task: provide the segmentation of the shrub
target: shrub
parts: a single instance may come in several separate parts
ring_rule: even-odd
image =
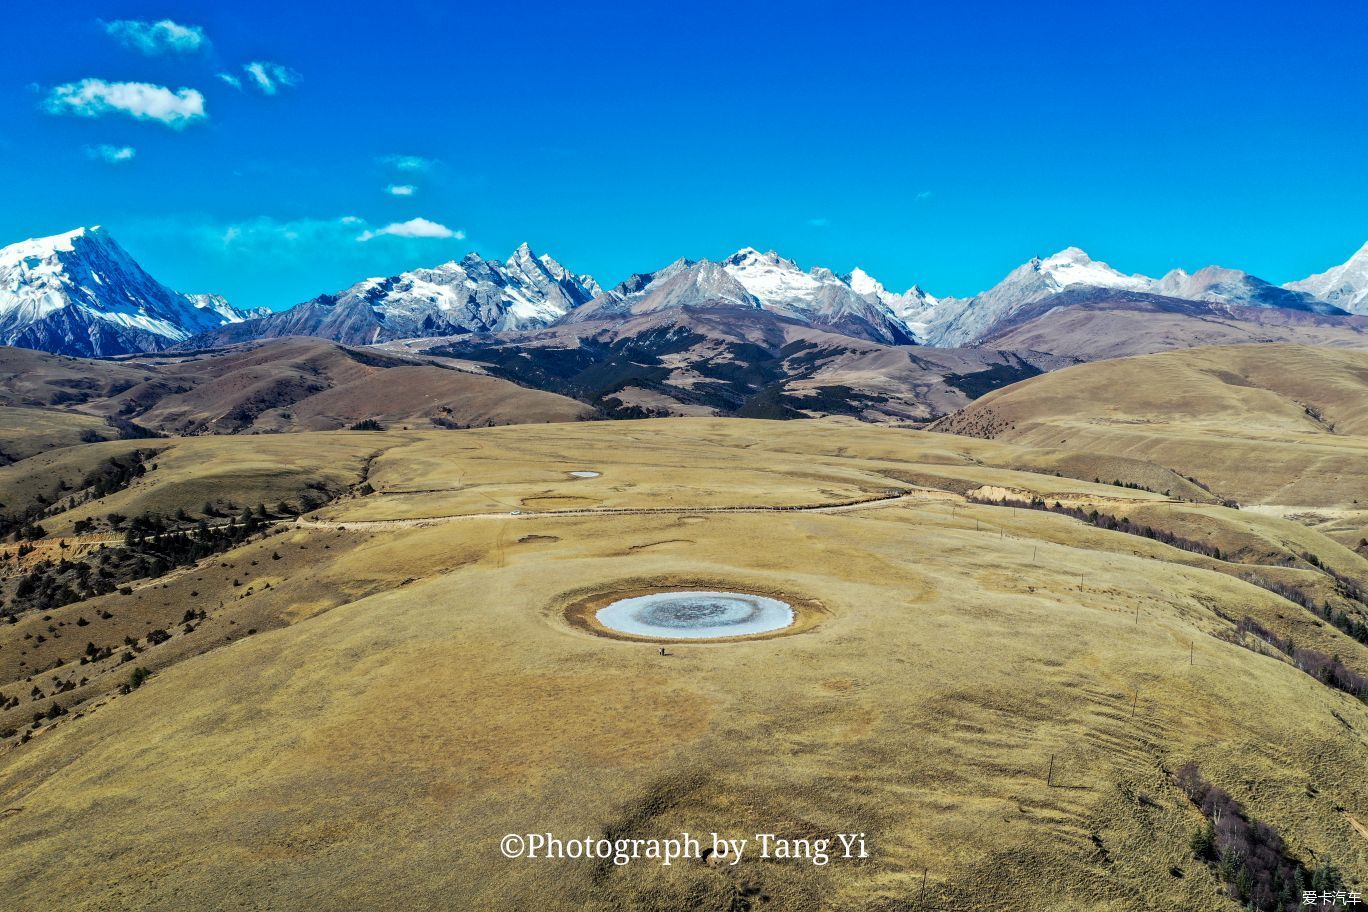
[[[1327,864],[1312,876],[1300,861],[1290,855],[1279,832],[1268,824],[1251,819],[1245,812],[1243,806],[1224,790],[1206,781],[1194,763],[1187,763],[1176,774],[1177,783],[1207,819],[1207,825],[1193,836],[1191,846],[1194,857],[1214,867],[1215,873],[1225,884],[1228,895],[1245,908],[1265,912],[1293,912],[1302,906],[1302,892],[1317,882],[1325,885],[1315,887],[1333,892],[1343,886],[1338,870]]]

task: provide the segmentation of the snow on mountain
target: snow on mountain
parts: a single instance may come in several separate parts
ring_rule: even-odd
[[[1368,315],[1368,243],[1365,243],[1349,260],[1322,273],[1313,275],[1305,279],[1288,283],[1283,288],[1309,294],[1322,301],[1354,314]]]
[[[918,342],[924,342],[941,299],[927,293],[917,285],[900,294],[888,291],[883,284],[862,269],[857,267],[844,279],[857,294],[877,299],[911,329]]]
[[[827,289],[839,287],[850,291],[849,287],[828,270],[817,268],[804,273],[794,261],[781,257],[773,251],[763,254],[752,248],[744,248],[722,261],[721,267],[763,305],[772,310],[790,310],[797,314],[810,314],[820,307],[819,301]]]
[[[1152,289],[1154,280],[1140,275],[1125,275],[1103,262],[1092,260],[1087,253],[1079,248],[1071,246],[1043,260],[1033,260],[1028,264],[1056,290],[1075,285],[1143,291]]]
[[[903,344],[915,342],[914,334],[877,294],[856,290],[848,280],[821,266],[805,272],[793,262],[772,251],[764,254],[752,248],[745,248],[719,262],[678,260],[656,272],[634,275],[614,289],[568,315],[561,323],[574,323],[634,316],[680,307],[727,307],[758,308],[825,329],[886,343]]]
[[[398,339],[539,328],[549,324],[590,300],[600,289],[591,277],[573,274],[549,256],[539,256],[523,243],[506,262],[485,259],[474,253],[435,267],[417,269],[394,276],[365,279],[336,294],[325,294],[289,309],[207,334],[192,344],[207,345],[291,335],[315,336],[349,344],[368,344]]]
[[[1245,306],[1284,308],[1329,314],[1344,313],[1341,309],[1302,291],[1278,287],[1242,271],[1216,266],[1208,266],[1192,274],[1176,268],[1154,284],[1154,293],[1186,300]]]
[[[719,264],[708,260],[694,261],[681,258],[654,272],[635,274],[611,290],[602,293],[586,304],[567,313],[559,322],[565,324],[622,319],[673,309],[689,307],[697,308],[734,307],[761,309],[762,304]]]
[[[223,317],[226,323],[235,323],[266,316],[273,312],[268,308],[261,307],[244,310],[232,306],[225,297],[216,294],[206,293],[188,293],[183,295],[196,307],[216,313]]]
[[[0,249],[0,343],[78,356],[103,356],[164,349],[197,333],[247,318],[219,296],[185,296],[156,281],[99,226],[78,229],[50,237],[26,240]]]
[[[1142,276],[1128,276],[1099,261],[1094,261],[1078,247],[1069,247],[1047,258],[1036,257],[1015,269],[996,286],[971,298],[960,299],[944,298],[930,317],[926,333],[932,344],[946,346],[969,344],[1022,307],[1073,286],[1083,286],[1138,291],[1151,291],[1155,281]]]
[[[920,335],[934,345],[951,346],[971,344],[1012,319],[1014,313],[1067,289],[1094,289],[1158,295],[1209,304],[1302,310],[1324,314],[1344,313],[1340,308],[1289,286],[1283,289],[1242,271],[1211,265],[1191,274],[1176,268],[1159,280],[1141,275],[1127,275],[1093,258],[1077,247],[1069,247],[1047,258],[1034,258],[1011,272],[1001,283],[969,299],[941,298],[922,318],[909,320]]]

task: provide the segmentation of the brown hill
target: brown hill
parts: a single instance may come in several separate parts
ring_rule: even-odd
[[[533,332],[427,343],[429,353],[481,365],[496,376],[581,399],[612,415],[626,417],[654,415],[796,418],[827,414],[847,415],[873,421],[923,421],[959,408],[986,391],[1070,362],[1066,359],[1030,352],[1004,352],[992,348],[948,349],[884,344],[825,330],[766,310],[711,301],[707,306],[681,305],[613,319],[568,323]],[[394,343],[391,349],[412,349],[416,343]]]
[[[15,377],[8,396],[11,401],[39,401],[65,410],[22,410],[11,417],[20,435],[26,423],[34,427],[52,425],[63,442],[131,436],[128,425],[174,434],[263,432],[340,429],[371,418],[383,425],[448,428],[574,420],[590,414],[588,407],[561,396],[520,387],[503,380],[429,359],[349,347],[319,339],[287,338],[199,352],[149,355],[117,362],[67,358],[12,348],[0,349],[0,373]]]
[[[235,433],[246,431],[334,430],[371,417],[385,424],[455,427],[574,420],[589,412],[584,406],[552,394],[521,388],[505,381],[424,360],[349,347],[318,339],[286,338],[160,361],[156,378],[108,400],[103,408],[137,416],[138,422],[173,433]]]
[[[141,365],[112,361],[71,357],[23,348],[0,347],[0,405],[26,407],[70,406],[115,395],[128,388],[152,378],[152,373]]]

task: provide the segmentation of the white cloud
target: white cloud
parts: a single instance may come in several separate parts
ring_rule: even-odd
[[[379,160],[398,171],[411,173],[428,171],[436,164],[435,160],[415,155],[396,155],[387,155]]]
[[[232,73],[224,72],[220,72],[216,74],[218,78],[235,89],[242,90],[242,82],[240,78]]]
[[[409,197],[414,195],[417,189],[414,185],[404,184],[390,184],[385,188],[385,192],[393,196],[404,197]]]
[[[830,226],[830,219],[823,217],[816,217],[808,219],[808,226],[823,228]]]
[[[100,160],[112,164],[122,163],[132,160],[136,154],[136,150],[130,146],[115,146],[107,144],[101,144],[93,146],[87,146],[84,151],[88,157],[94,160]]]
[[[86,78],[78,82],[53,87],[42,105],[50,113],[89,117],[98,117],[113,113],[121,113],[139,120],[152,120],[177,128],[207,117],[203,95],[195,89],[183,88],[174,91],[164,86],[138,82],[109,82],[99,79]]]
[[[299,74],[292,69],[276,63],[265,61],[252,61],[242,67],[247,76],[248,83],[267,95],[276,95],[282,88],[295,86],[300,80]]]
[[[120,20],[104,23],[105,31],[123,46],[151,56],[167,53],[193,53],[209,43],[202,27],[177,23],[168,18],[154,22],[131,20]]]
[[[391,224],[376,230],[366,230],[356,237],[357,241],[365,242],[383,236],[406,238],[455,239],[461,240],[465,238],[465,231],[451,229],[439,223],[420,217],[403,222]]]
[[[928,190],[924,190],[917,193],[915,199],[920,201],[928,199],[933,196],[933,192]]]

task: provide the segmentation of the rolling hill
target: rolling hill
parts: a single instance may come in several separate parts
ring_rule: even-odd
[[[1204,348],[1104,361],[1073,367],[996,391],[933,426],[937,430],[1101,456],[1124,456],[1157,462],[1197,481],[1218,496],[1261,511],[1304,518],[1354,546],[1368,531],[1368,352],[1324,347],[1270,345]]]
[[[166,353],[113,361],[84,360],[12,348],[0,348],[0,377],[9,377],[0,401],[16,407],[4,410],[15,429],[13,437],[22,439],[26,425],[72,429],[58,439],[76,443],[82,433],[104,439],[155,434],[252,433],[339,429],[370,419],[386,424],[455,428],[511,423],[575,420],[590,415],[589,407],[554,394],[526,389],[499,379],[432,359],[351,347],[312,338],[289,338],[192,353]]]

